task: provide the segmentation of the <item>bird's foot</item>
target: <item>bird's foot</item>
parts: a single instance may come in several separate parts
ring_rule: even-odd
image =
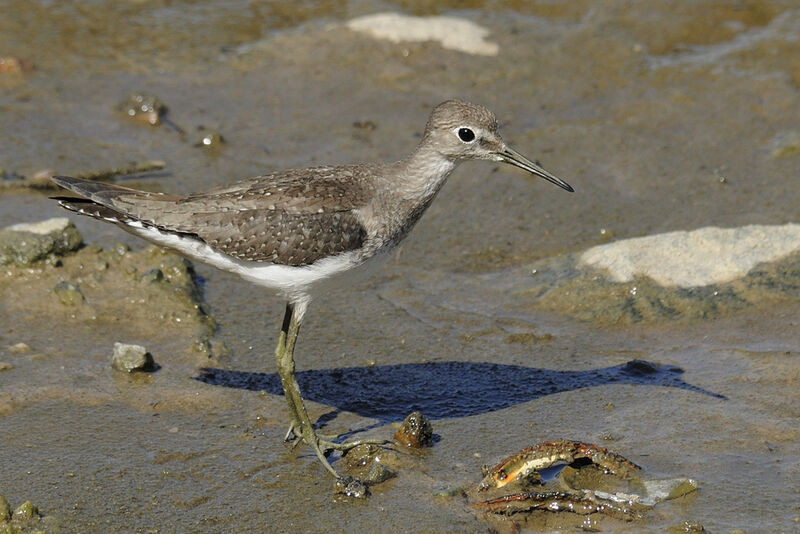
[[[344,453],[360,445],[377,445],[382,446],[390,443],[389,441],[380,439],[364,439],[341,442],[336,441],[339,436],[320,434],[316,433],[313,428],[309,429],[305,432],[301,430],[303,427],[292,422],[288,430],[284,439],[284,443],[291,443],[292,450],[302,442],[311,447],[325,468],[333,475],[338,478],[341,477],[330,464],[327,458],[330,451],[338,451]]]
[[[339,442],[337,441],[340,436],[333,434],[325,434],[312,431],[310,437],[311,441],[316,441],[323,452],[334,450],[345,452],[355,447],[363,444],[384,445],[391,443],[390,441],[378,439],[367,439]],[[304,442],[313,448],[315,448],[303,435],[300,425],[293,422],[291,422],[284,438],[284,443],[291,443],[293,449],[302,442]]]
[[[365,439],[341,442],[337,442],[332,440],[326,439],[322,436],[318,436],[318,441],[321,448],[326,451],[335,450],[342,452],[346,452],[357,446],[364,445],[369,445],[369,444],[382,446],[391,443],[391,441],[379,439]]]

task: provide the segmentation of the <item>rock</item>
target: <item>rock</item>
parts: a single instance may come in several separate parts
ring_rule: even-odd
[[[4,362],[0,361],[0,372],[11,370],[13,369],[13,365],[7,362]]]
[[[117,110],[134,120],[156,126],[160,125],[167,109],[161,100],[152,95],[136,93],[129,95],[117,105]]]
[[[416,17],[395,13],[381,13],[358,17],[349,21],[346,25],[351,30],[367,34],[375,38],[387,40],[394,43],[436,41],[444,48],[475,55],[496,56],[500,47],[495,43],[485,40],[489,30],[471,21],[457,17],[439,16]]]
[[[652,506],[659,502],[667,500],[672,500],[694,492],[698,490],[698,483],[694,480],[689,478],[679,477],[678,478],[651,480],[647,480],[643,481],[646,497],[642,499],[642,503]]]
[[[390,468],[380,463],[374,463],[369,470],[364,478],[364,483],[368,485],[375,485],[397,476],[396,472]]]
[[[192,146],[197,147],[201,147],[210,150],[219,150],[226,142],[224,137],[217,131],[211,130],[209,131],[203,131],[200,139]]]
[[[4,496],[0,495],[0,522],[8,521],[11,517],[11,510],[10,506],[8,502]]]
[[[358,479],[347,476],[337,478],[334,487],[334,495],[343,496],[356,499],[364,499],[369,495],[367,487],[363,482]]]
[[[114,346],[114,350],[112,358],[112,367],[118,370],[128,372],[140,371],[149,372],[155,370],[155,363],[153,357],[144,347],[137,345],[125,344],[117,342]]]
[[[57,283],[53,290],[63,305],[70,306],[81,306],[85,301],[85,297],[77,286],[67,281],[62,281]]]
[[[367,443],[362,443],[348,450],[342,457],[342,462],[351,469],[367,466],[375,462],[382,449],[378,445]]]
[[[211,359],[219,361],[227,359],[231,353],[230,349],[224,341],[219,340],[206,337],[202,337],[195,340],[194,349],[199,352],[206,354]]]
[[[145,272],[141,277],[141,281],[149,283],[155,283],[160,282],[164,280],[164,276],[162,270],[155,268],[157,269],[151,269]]]
[[[751,306],[800,297],[800,224],[788,224],[780,226],[748,226],[731,229],[705,228],[689,232],[675,232],[621,241],[591,248],[581,254],[572,254],[540,260],[526,268],[530,274],[527,284],[516,284],[516,295],[532,305],[579,319],[604,324],[628,324],[645,322],[716,318]]]
[[[800,224],[787,224],[780,226],[752,225],[727,229],[708,227],[692,231],[681,231],[623,240],[587,249],[579,258],[579,267],[587,266],[606,270],[611,281],[619,283],[630,282],[638,276],[652,278],[658,285],[691,288],[725,283],[744,276],[758,264],[776,261],[800,250]]]
[[[706,532],[702,524],[695,522],[690,521],[686,521],[683,523],[678,525],[674,525],[667,528],[667,532],[671,534],[685,533],[700,532]]]
[[[5,265],[13,263],[20,266],[29,266],[36,262],[56,256],[60,256],[77,249],[82,243],[82,237],[73,224],[66,218],[54,218],[35,223],[21,223],[6,227],[0,230],[0,265]]]
[[[444,486],[436,488],[433,492],[433,496],[436,498],[448,498],[461,497],[463,498],[467,496],[466,492],[463,487],[459,486]]]
[[[13,515],[14,519],[30,519],[35,518],[39,516],[39,512],[38,507],[29,501],[26,501],[13,511]]]
[[[20,342],[8,347],[8,352],[15,354],[26,354],[31,352],[31,348],[27,344]]]
[[[398,442],[409,447],[417,448],[429,446],[433,445],[433,430],[430,422],[420,411],[415,411],[407,416],[395,434],[394,439]]]

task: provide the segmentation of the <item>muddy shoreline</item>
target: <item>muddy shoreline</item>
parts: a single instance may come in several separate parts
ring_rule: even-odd
[[[297,354],[298,368],[312,414],[331,432],[390,439],[400,419],[416,408],[431,418],[437,438],[432,448],[408,457],[398,476],[374,486],[366,502],[335,502],[332,484],[309,451],[284,448],[285,402],[276,387],[272,354],[284,304],[229,275],[195,264],[199,300],[168,285],[167,271],[181,265],[110,225],[73,217],[85,246],[48,263],[0,268],[0,492],[13,510],[29,500],[43,516],[22,531],[93,532],[337,531],[342,526],[367,531],[487,532],[490,526],[457,491],[480,483],[481,468],[523,448],[557,438],[585,441],[622,453],[654,477],[696,479],[701,491],[661,504],[635,524],[608,518],[598,523],[604,532],[661,532],[690,523],[714,532],[793,532],[800,520],[796,500],[800,433],[797,255],[754,268],[746,277],[708,289],[666,293],[652,279],[605,283],[576,260],[593,246],[679,231],[796,225],[800,212],[800,13],[789,0],[679,4],[609,2],[445,4],[434,11],[420,4],[336,3],[324,6],[236,1],[173,3],[149,0],[119,4],[10,2],[0,26],[0,130],[6,133],[0,153],[0,227],[65,216],[47,192],[28,187],[23,178],[129,168],[143,162],[163,162],[163,168],[113,179],[131,187],[183,193],[287,167],[397,159],[414,147],[432,106],[448,97],[466,98],[494,109],[510,144],[577,188],[573,196],[511,170],[478,163],[458,169],[403,246],[375,276],[314,301]],[[445,39],[393,40],[348,29],[349,20],[386,11],[458,18],[483,28],[483,48],[454,47]],[[125,373],[110,367],[115,341],[144,345],[160,368],[152,373]],[[152,95],[165,105],[157,126],[128,114],[130,94]],[[558,518],[523,522],[530,532],[558,528]],[[714,291],[730,299],[708,312]],[[688,311],[662,314],[657,304]],[[228,381],[209,382],[206,369]]]

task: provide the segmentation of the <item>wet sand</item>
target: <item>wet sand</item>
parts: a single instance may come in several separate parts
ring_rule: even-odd
[[[35,314],[0,299],[0,359],[13,367],[0,373],[0,491],[14,507],[29,499],[40,507],[46,531],[81,532],[339,531],[345,528],[364,531],[485,532],[489,526],[460,498],[434,498],[436,488],[477,484],[482,468],[525,446],[559,437],[595,442],[625,455],[654,477],[686,476],[699,480],[700,492],[659,506],[635,525],[602,519],[604,532],[658,532],[690,520],[713,532],[791,532],[798,529],[797,480],[800,473],[798,299],[790,294],[713,317],[606,325],[541,308],[508,288],[528,285],[526,266],[613,240],[678,230],[798,222],[800,199],[800,13],[791,2],[698,2],[667,7],[658,2],[542,4],[483,2],[431,11],[420,4],[334,3],[322,8],[283,3],[201,2],[179,4],[146,1],[112,4],[11,2],[0,22],[0,55],[31,61],[33,71],[0,74],[0,165],[7,176],[51,169],[68,174],[163,159],[166,169],[120,183],[160,191],[187,192],[286,167],[401,158],[414,147],[432,105],[452,96],[479,102],[496,111],[507,142],[577,188],[573,195],[515,170],[476,162],[460,167],[399,251],[374,277],[313,302],[296,355],[305,396],[330,433],[369,429],[360,435],[389,438],[405,414],[418,408],[431,418],[439,440],[396,478],[374,487],[367,502],[333,502],[332,482],[309,450],[284,448],[285,402],[276,387],[272,355],[284,304],[232,277],[197,265],[211,313],[220,326],[214,337],[231,350],[219,359],[194,351],[197,324],[164,324],[126,314],[95,326],[83,316],[34,302]],[[444,49],[440,44],[384,42],[343,28],[348,19],[385,10],[462,17],[487,28],[499,55],[483,56]],[[0,226],[65,215],[43,192],[0,190]],[[109,365],[113,341],[141,342],[163,367],[145,378],[116,375]],[[128,119],[116,106],[133,92],[155,95],[169,107],[168,123],[155,127]],[[112,226],[74,217],[87,244],[110,249],[120,240],[140,250],[144,245]],[[613,371],[633,359],[681,368],[677,376],[626,381]],[[195,146],[207,131],[220,132],[227,142],[214,151]],[[27,354],[7,349],[20,341],[32,347]],[[210,383],[202,368],[229,378]]]

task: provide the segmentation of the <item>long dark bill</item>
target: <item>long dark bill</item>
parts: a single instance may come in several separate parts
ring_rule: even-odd
[[[552,183],[570,192],[574,192],[574,189],[567,183],[553,175],[513,149],[506,147],[503,152],[498,152],[498,156],[505,162],[523,169]]]

